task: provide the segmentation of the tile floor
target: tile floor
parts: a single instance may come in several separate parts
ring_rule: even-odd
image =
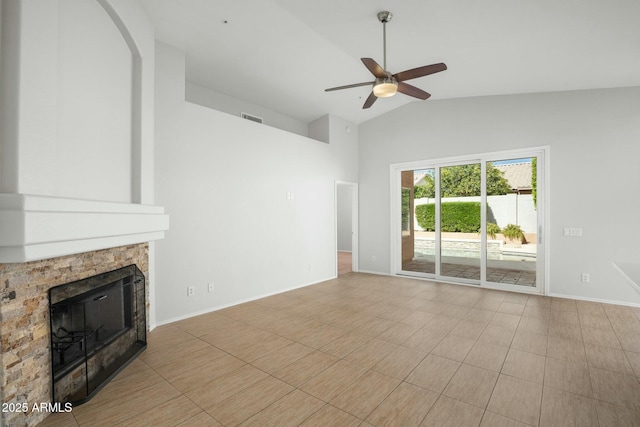
[[[67,414],[57,414],[46,419],[42,426],[418,426],[640,426],[640,309],[595,303],[495,291],[402,278],[349,273],[336,279],[160,327],[148,334],[149,348],[91,401]]]
[[[338,251],[337,254],[338,276],[352,271],[352,253],[348,252]]]

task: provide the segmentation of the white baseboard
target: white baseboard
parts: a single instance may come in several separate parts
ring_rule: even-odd
[[[264,298],[271,296],[317,284],[330,280],[336,279],[336,276],[332,276],[321,280],[300,285],[253,297],[218,306],[212,307],[183,315],[164,320],[157,322],[152,326],[150,326],[150,330],[152,330],[156,327],[165,325],[190,318],[224,309],[230,307]]]
[[[609,300],[598,298],[583,297],[579,296],[561,294],[553,293],[549,293],[548,297],[553,297],[585,301],[601,303],[608,304],[612,304],[633,307],[640,307],[640,304],[623,301]]]
[[[386,276],[396,276],[388,273],[374,271],[364,270],[361,269],[357,272],[362,273],[371,274],[375,275]]]
[[[550,293],[545,296],[561,298],[594,302],[619,305],[633,307],[640,307],[640,304],[624,301],[610,300],[599,298],[594,298],[571,295],[568,295],[556,293]],[[362,270],[359,272],[364,273],[385,276],[401,277],[419,280],[430,281],[447,284],[467,286],[471,286],[480,289],[501,290],[507,292],[517,292],[498,288],[488,288],[486,287],[482,288],[476,285],[471,285],[463,283],[444,281],[431,278],[427,278],[408,276],[370,271]],[[542,295],[538,293],[528,292],[518,292],[523,294]]]

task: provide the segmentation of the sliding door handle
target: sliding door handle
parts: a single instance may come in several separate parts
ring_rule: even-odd
[[[538,244],[542,244],[542,227],[540,224],[538,227]]]

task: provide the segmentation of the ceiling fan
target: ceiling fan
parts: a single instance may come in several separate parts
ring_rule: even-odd
[[[444,63],[439,63],[420,67],[392,74],[386,70],[386,25],[392,18],[392,13],[387,11],[382,11],[377,14],[378,19],[383,25],[383,68],[373,58],[360,58],[365,66],[375,77],[374,81],[353,84],[325,89],[325,92],[333,91],[369,85],[373,85],[372,91],[363,106],[363,109],[369,109],[377,99],[393,96],[398,92],[423,100],[427,99],[432,95],[414,86],[404,83],[405,81],[436,73],[448,69]]]

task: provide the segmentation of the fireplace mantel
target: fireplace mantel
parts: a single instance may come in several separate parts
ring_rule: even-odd
[[[0,263],[20,263],[126,245],[154,241],[164,238],[164,233],[169,227],[169,216],[164,213],[164,208],[159,206],[84,200],[44,196],[0,193]]]

